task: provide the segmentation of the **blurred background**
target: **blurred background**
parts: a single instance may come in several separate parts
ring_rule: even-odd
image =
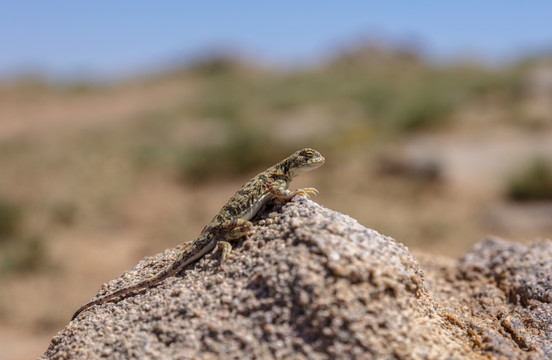
[[[140,259],[193,239],[243,182],[298,149],[311,146],[326,155],[326,166],[297,179],[291,187],[314,186],[322,192],[315,200],[401,242],[414,250],[438,256],[458,257],[490,234],[521,242],[552,237],[552,28],[550,3],[538,0],[530,3],[464,1],[460,3],[421,2],[414,9],[407,1],[329,3],[280,1],[276,3],[203,1],[196,3],[172,1],[141,2],[101,0],[87,3],[62,1],[4,3],[0,17],[0,325],[0,347],[5,358],[37,358],[78,307],[93,297],[100,286],[135,265]]]

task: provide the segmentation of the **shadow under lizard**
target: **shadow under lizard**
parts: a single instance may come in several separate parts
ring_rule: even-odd
[[[325,159],[317,150],[306,148],[296,152],[253,178],[243,185],[204,229],[197,238],[183,247],[179,256],[173,263],[159,273],[146,280],[118,290],[90,302],[80,307],[73,316],[72,320],[76,318],[80,313],[95,305],[101,304],[157,285],[167,278],[179,273],[182,269],[201,258],[205,254],[216,248],[222,250],[222,262],[224,262],[231,250],[229,242],[250,235],[254,232],[253,225],[250,221],[265,204],[272,198],[288,201],[298,195],[318,194],[317,190],[313,188],[306,188],[289,191],[289,184],[294,178],[302,173],[323,166]]]

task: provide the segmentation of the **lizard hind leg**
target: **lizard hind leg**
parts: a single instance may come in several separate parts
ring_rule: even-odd
[[[231,244],[225,241],[219,241],[216,246],[215,251],[221,250],[222,255],[221,256],[220,264],[222,265],[226,260],[232,249],[232,248]]]
[[[250,221],[244,220],[242,221],[244,222],[240,221],[240,225],[236,226],[229,230],[224,234],[224,240],[229,241],[234,241],[244,237],[247,237],[253,235],[254,231],[254,229],[253,225]]]
[[[225,262],[232,249],[230,241],[235,241],[244,237],[251,236],[254,232],[253,224],[249,220],[237,219],[226,223],[228,224],[223,224],[223,228],[229,229],[223,236],[223,240],[218,241],[216,246],[215,251],[221,250],[222,254],[221,263]]]

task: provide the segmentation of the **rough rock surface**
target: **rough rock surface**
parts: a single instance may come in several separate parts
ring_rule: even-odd
[[[214,359],[219,358],[308,359],[359,358],[373,359],[514,358],[541,359],[552,357],[552,289],[552,242],[542,242],[529,246],[515,245],[496,240],[483,242],[458,262],[421,255],[419,263],[404,246],[392,239],[362,226],[349,217],[330,210],[299,196],[285,205],[274,204],[256,219],[256,234],[247,240],[234,244],[234,249],[226,263],[219,267],[220,254],[205,256],[182,273],[155,287],[117,301],[93,307],[80,315],[54,337],[43,358],[111,358]],[[100,295],[149,277],[174,260],[178,253],[178,248],[143,260],[133,269],[102,287]]]

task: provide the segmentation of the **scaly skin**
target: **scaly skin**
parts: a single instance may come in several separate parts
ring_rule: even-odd
[[[307,148],[302,149],[256,176],[246,183],[223,207],[220,211],[202,231],[199,237],[185,246],[176,260],[164,270],[147,280],[121,289],[92,301],[79,308],[72,317],[72,321],[83,311],[91,307],[156,285],[168,278],[178,273],[184,268],[194,262],[213,249],[218,248],[222,249],[222,262],[224,262],[231,250],[231,245],[227,242],[252,235],[254,227],[250,221],[257,213],[271,198],[275,198],[287,201],[298,195],[318,194],[317,190],[313,188],[307,188],[290,191],[288,187],[293,178],[302,173],[322,166],[325,160],[323,156],[315,150]]]

